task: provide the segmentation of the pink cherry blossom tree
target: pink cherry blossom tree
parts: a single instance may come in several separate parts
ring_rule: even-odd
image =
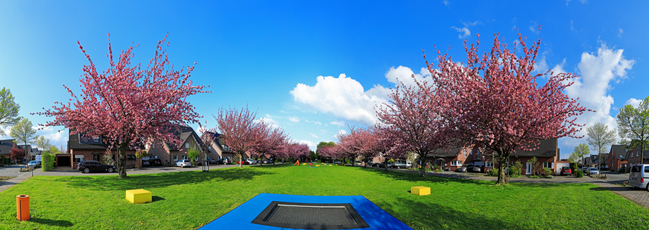
[[[54,121],[48,121],[42,126],[64,126],[69,129],[71,134],[81,133],[85,136],[92,137],[102,136],[105,143],[109,145],[109,149],[116,147],[118,151],[119,173],[120,178],[125,178],[126,150],[131,149],[137,150],[149,139],[160,139],[176,145],[181,143],[172,132],[180,126],[198,122],[201,117],[194,111],[194,107],[186,100],[188,96],[200,93],[209,93],[203,90],[204,86],[196,85],[189,79],[194,66],[183,68],[178,71],[171,65],[164,45],[166,38],[158,42],[155,53],[146,69],[141,69],[141,64],[131,65],[133,46],[120,53],[117,64],[114,60],[110,39],[108,45],[109,68],[101,73],[97,70],[94,63],[78,41],[79,47],[89,62],[83,69],[84,74],[80,80],[81,94],[76,94],[69,86],[64,86],[71,96],[68,103],[56,102],[52,108],[35,114],[54,117]]]
[[[379,119],[384,125],[382,131],[386,137],[390,137],[393,145],[388,152],[397,156],[402,157],[407,151],[411,151],[417,154],[417,162],[422,161],[427,154],[445,148],[448,140],[443,131],[445,128],[442,117],[439,114],[441,108],[437,105],[441,99],[438,95],[433,93],[429,94],[420,88],[430,89],[429,85],[427,81],[420,82],[415,79],[417,86],[409,86],[401,83],[393,90],[389,96],[389,102],[377,108],[377,114]],[[425,168],[421,166],[420,173],[421,177],[425,177]]]
[[[435,97],[439,100],[423,104],[421,108],[442,108],[439,113],[447,127],[444,131],[446,137],[459,143],[473,145],[495,152],[498,157],[499,174],[497,184],[507,184],[504,169],[510,155],[518,149],[529,151],[536,149],[541,139],[567,137],[582,138],[576,135],[583,125],[575,123],[576,117],[588,110],[562,92],[573,83],[577,75],[572,73],[554,73],[549,70],[534,75],[534,67],[540,43],[540,39],[529,48],[523,37],[519,34],[519,43],[514,45],[514,50],[509,50],[496,34],[491,52],[478,55],[478,43],[469,47],[465,44],[467,55],[467,64],[454,62],[449,55],[443,55],[438,51],[437,69],[427,62],[428,67],[435,84],[430,86],[422,85],[421,89],[432,98]],[[536,81],[545,78],[547,82],[541,86]],[[519,45],[523,50],[516,50]],[[517,57],[517,51],[522,52]]]
[[[293,160],[298,160],[307,157],[309,154],[309,149],[308,145],[301,143],[297,143],[293,141],[291,141],[287,143],[286,149],[286,153],[289,157],[295,159]]]
[[[249,110],[246,107],[239,110],[232,108],[226,109],[220,108],[217,116],[214,117],[217,123],[217,128],[213,132],[221,131],[220,132],[226,145],[239,156],[239,167],[242,168],[243,155],[247,153],[253,153],[257,147],[261,142],[263,138],[264,129],[266,129],[266,125],[262,122],[255,122],[256,113]]]
[[[272,127],[267,124],[263,124],[266,126],[264,129],[260,129],[261,132],[262,130],[260,143],[254,148],[252,152],[254,156],[261,157],[268,155],[269,157],[276,158],[280,156],[286,146],[285,142],[289,136],[280,128],[276,127]],[[258,164],[262,165],[262,160],[260,160]]]

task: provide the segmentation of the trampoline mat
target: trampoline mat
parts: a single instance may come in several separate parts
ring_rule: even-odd
[[[274,201],[252,221],[252,223],[285,228],[316,229],[342,229],[365,228],[369,226],[349,203],[337,204],[300,203],[282,202],[278,202]]]

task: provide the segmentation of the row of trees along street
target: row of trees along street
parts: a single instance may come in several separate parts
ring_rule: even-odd
[[[567,137],[582,138],[576,135],[584,125],[576,123],[576,117],[589,110],[562,92],[573,83],[572,79],[579,76],[572,73],[554,73],[549,70],[534,75],[534,67],[540,44],[540,38],[529,47],[524,38],[519,33],[519,40],[513,45],[522,49],[509,50],[496,34],[491,51],[479,56],[478,43],[465,46],[467,57],[466,63],[456,62],[448,55],[437,52],[437,64],[426,62],[431,78],[420,81],[413,77],[417,85],[399,84],[389,96],[389,103],[377,106],[377,115],[380,122],[369,128],[360,128],[350,127],[350,133],[339,137],[339,143],[318,150],[320,155],[335,158],[349,158],[354,159],[358,156],[369,158],[380,152],[386,159],[403,157],[407,152],[414,152],[419,157],[414,161],[421,162],[424,157],[453,146],[472,146],[486,150],[486,154],[493,154],[497,159],[499,173],[497,184],[507,184],[505,169],[509,157],[518,149],[529,151],[536,149],[540,141],[545,139]],[[540,78],[548,79],[545,85],[539,86],[536,81]],[[421,167],[421,177],[425,176],[425,167]]]

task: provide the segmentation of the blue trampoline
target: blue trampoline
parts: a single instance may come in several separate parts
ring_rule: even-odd
[[[380,208],[363,196],[314,196],[271,194],[263,193],[254,197],[233,210],[218,218],[201,228],[202,230],[216,229],[336,229],[413,229]]]

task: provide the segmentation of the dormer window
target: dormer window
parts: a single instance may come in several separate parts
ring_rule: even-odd
[[[189,148],[189,143],[185,143],[187,144],[185,145],[188,150]]]

